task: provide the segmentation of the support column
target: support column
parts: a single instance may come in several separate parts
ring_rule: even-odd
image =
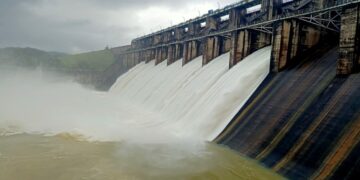
[[[270,20],[273,19],[273,14],[274,14],[273,10],[274,0],[262,0],[262,5],[261,3],[262,9],[261,7],[261,12],[267,12],[266,15],[266,20]]]
[[[206,21],[206,28],[210,31],[212,31],[217,30],[218,26],[218,20],[219,22],[218,18],[211,16],[207,18]]]
[[[184,27],[179,28],[175,29],[175,38],[176,40],[180,40],[184,38],[185,34],[185,32]]]
[[[321,35],[320,28],[305,23],[301,23],[296,20],[283,20],[285,21],[278,22],[274,24],[273,41],[272,51],[271,58],[271,72],[279,72],[283,70],[290,65],[295,64],[296,57],[303,54],[308,50],[319,44]]]
[[[319,9],[322,9],[329,6],[334,6],[336,4],[336,0],[316,0],[318,1],[314,1],[315,7]]]
[[[250,53],[250,49],[251,41],[250,34],[249,30],[240,30],[242,31],[237,31],[232,33],[231,41],[231,45],[232,47],[230,51],[230,68],[237,64],[239,62]]]
[[[221,37],[217,36],[212,36],[214,37],[208,37],[206,41],[203,56],[203,65],[205,65],[211,61],[212,60],[219,56],[221,52],[220,53],[221,47]]]
[[[133,56],[133,62],[136,63],[141,61],[142,56],[143,52],[139,51],[140,52],[135,52]]]
[[[219,36],[215,36],[211,37],[207,37],[207,39],[205,40],[203,56],[203,65],[205,65],[215,58],[219,56],[221,52],[221,37]],[[206,28],[208,32],[215,31],[218,29],[219,20],[220,19],[215,16],[211,16],[206,19]]]
[[[257,36],[255,47],[254,46],[255,50],[256,50],[260,49],[271,44],[271,34],[263,33],[264,32],[259,32],[259,34]]]
[[[189,62],[198,56],[199,56],[199,46],[201,44],[197,41],[188,41],[190,42],[185,42],[183,46],[183,65],[187,64]]]
[[[222,39],[221,52],[222,53],[226,53],[230,51],[231,49],[231,33],[230,33],[226,35],[228,36],[227,37],[223,37]]]
[[[158,34],[154,36],[153,39],[153,45],[157,45],[161,43],[162,41],[162,37],[163,39],[162,35]]]
[[[127,67],[133,67],[134,61],[136,55],[135,54],[137,53],[130,53],[129,55],[128,53],[126,59],[127,63],[126,61]]]
[[[348,75],[359,71],[360,67],[360,50],[359,46],[360,40],[360,5],[352,5],[344,8],[342,13],[341,22],[340,42],[339,55],[338,65],[337,70],[337,74],[342,75]]]
[[[242,8],[243,9],[239,9],[235,8],[230,11],[230,17],[229,21],[230,21],[229,27],[231,28],[235,28],[241,26],[241,25],[245,25],[247,21],[246,19],[246,15],[247,15],[246,9]]]
[[[175,49],[175,45],[169,45],[168,48],[168,54],[167,65],[168,65],[172,64],[175,60],[175,54],[176,50]]]
[[[242,31],[235,31],[231,33],[230,55],[229,64],[229,68],[233,67],[235,65],[240,61],[246,56],[247,56],[250,51],[250,44],[249,31],[245,30],[240,30]],[[246,17],[245,19],[246,13],[246,9],[234,9],[230,11],[230,28],[235,28],[246,23]]]
[[[145,53],[145,63],[151,62],[150,61],[155,59],[155,51],[157,50],[153,49],[149,49],[151,50],[147,50]]]
[[[162,43],[167,43],[171,41],[173,38],[171,30],[170,32],[166,32],[162,33]]]
[[[190,23],[188,27],[188,36],[194,36],[198,34],[201,28],[199,23],[192,22],[194,23]]]
[[[297,49],[292,47],[293,42],[296,48],[298,44],[298,36],[293,36],[294,32],[294,31],[298,31],[298,27],[295,22],[294,24],[292,21],[281,21],[283,22],[279,22],[275,23],[274,28],[273,38],[272,55],[271,57],[272,67],[271,67],[273,72],[279,72],[285,68],[289,63],[290,59],[296,55],[297,53]]]
[[[161,47],[156,49],[156,53],[155,60],[156,58],[155,65],[159,64],[165,60],[166,58],[167,60],[167,47]]]
[[[182,50],[183,48],[184,47],[180,44],[173,44],[175,45],[170,45],[168,48],[168,59],[167,64],[169,65],[176,61],[177,60],[181,59],[181,58],[183,54]]]
[[[242,18],[241,13],[243,13],[239,10],[235,8],[233,9],[231,9],[230,12],[229,19],[230,17],[229,22],[229,28],[232,29],[236,28],[240,25],[241,21],[241,16]]]

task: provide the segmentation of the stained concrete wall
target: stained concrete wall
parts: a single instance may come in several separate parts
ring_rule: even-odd
[[[337,66],[337,73],[341,75],[347,75],[358,72],[360,68],[360,51],[359,46],[360,15],[359,4],[352,5],[344,7],[341,14],[341,28],[340,37],[314,25],[294,19],[289,20],[275,21],[272,23],[273,33],[269,34],[255,29],[243,29],[207,37],[208,33],[229,29],[234,29],[253,22],[247,21],[253,17],[257,17],[254,22],[268,20],[283,14],[284,6],[280,1],[268,1],[249,2],[249,6],[238,7],[219,14],[212,14],[202,19],[183,24],[173,29],[168,29],[160,33],[138,39],[133,40],[131,46],[121,47],[112,49],[117,62],[105,72],[100,75],[95,75],[92,72],[84,77],[91,77],[89,81],[101,81],[95,79],[101,79],[108,84],[103,88],[114,82],[115,77],[125,72],[132,67],[142,61],[148,62],[156,58],[156,65],[167,59],[168,65],[182,58],[184,65],[196,57],[203,55],[203,64],[205,65],[218,56],[229,51],[230,51],[229,67],[234,66],[246,56],[260,48],[272,44],[271,72],[280,72],[298,63],[301,58],[314,48],[316,49],[321,43],[334,40],[339,39],[339,58]],[[315,8],[322,8],[328,5],[335,4],[335,0],[319,0],[311,1],[299,10],[306,11]],[[262,6],[261,11],[250,14],[246,14],[246,8],[256,4],[261,2]],[[302,4],[307,3],[307,0],[301,0],[286,4],[291,9],[296,9]],[[229,13],[229,21],[221,21],[220,17]],[[206,27],[201,26],[202,22],[206,22]],[[169,43],[169,45],[163,45]]]
[[[360,39],[360,9],[359,11],[360,5],[353,5],[344,8],[342,12],[341,23],[340,43],[340,47],[339,52],[340,52],[338,64],[337,73],[343,75],[347,75],[359,71],[360,61]]]
[[[273,72],[279,72],[291,65],[298,62],[294,61],[297,56],[316,46],[320,42],[321,36],[321,29],[311,25],[301,22],[297,20],[286,20],[274,24],[273,40],[272,47],[272,58],[271,56],[272,65],[271,67]]]
[[[155,59],[155,63],[156,65],[162,62],[168,58],[168,47],[160,47],[156,49]]]
[[[197,41],[188,41],[190,42],[185,42],[183,48],[183,65],[187,64],[189,62],[193,59],[201,55],[201,51],[200,50],[201,46],[201,42]]]
[[[273,44],[272,63],[272,72],[279,72],[295,62],[295,57],[318,44],[324,31],[314,25],[307,24],[294,19],[281,21],[274,21],[272,37],[268,34],[252,29],[245,29],[229,33],[230,39],[220,35],[207,37],[206,35],[210,33],[225,29],[233,29],[253,22],[270,20],[285,13],[290,14],[299,10],[304,11],[309,11],[322,8],[326,6],[335,4],[335,0],[322,0],[312,1],[304,0],[294,1],[284,4],[280,1],[262,0],[264,1],[252,1],[239,7],[228,10],[228,12],[214,13],[210,12],[205,18],[194,20],[172,29],[168,29],[152,36],[141,39],[137,39],[133,41],[133,47],[149,47],[203,36],[202,39],[191,40],[175,44],[183,44],[181,49],[178,45],[171,44],[167,49],[155,47],[157,64],[167,58],[169,64],[182,57],[185,64],[198,56],[203,55],[203,63],[204,65],[223,53],[230,50],[231,54],[229,62],[229,67],[233,66],[243,58],[252,52],[267,45]],[[358,21],[358,11],[354,6],[347,11],[343,11],[343,22],[342,41],[338,72],[340,74],[352,73],[357,68],[358,64],[357,55],[352,56],[350,51],[355,52],[358,48],[358,40],[350,41],[355,38],[358,31],[358,23],[351,25],[346,21]],[[262,7],[260,11],[248,14],[245,9],[257,4],[255,3],[260,3]],[[229,14],[229,21],[223,22],[220,17],[227,14]],[[201,22],[206,22],[206,27],[201,26]],[[353,50],[349,49],[349,44],[353,44]]]
[[[348,77],[336,77],[336,70],[338,51],[336,47],[329,51],[323,46],[308,54],[306,58],[294,68],[286,69],[279,73],[274,73],[269,76],[235,117],[218,139],[219,143],[226,145],[241,153],[257,160],[268,167],[290,179],[357,179],[359,174],[360,132],[360,90],[360,74],[354,74]]]
[[[235,65],[244,58],[253,52],[259,49],[269,45],[271,44],[271,35],[263,32],[261,32],[250,30],[240,30],[242,31],[237,31],[232,33],[231,38],[230,60],[230,68]]]
[[[208,37],[205,44],[203,56],[203,65],[205,65],[220,55],[221,55],[222,38],[218,36],[214,36],[212,37]]]
[[[266,0],[257,2],[262,4],[261,10],[247,15],[246,8],[257,4],[249,1],[249,6],[238,7],[221,13],[210,13],[205,18],[185,23],[173,29],[168,29],[158,34],[142,39],[137,39],[133,41],[133,49],[154,47],[152,50],[155,55],[156,65],[168,58],[168,65],[179,59],[183,58],[184,65],[198,56],[203,55],[203,65],[205,65],[215,58],[223,53],[230,51],[229,67],[234,66],[245,57],[256,50],[268,45],[272,44],[271,72],[279,72],[297,63],[299,56],[316,47],[322,41],[326,41],[337,38],[337,35],[331,37],[321,25],[316,25],[295,19],[290,19],[272,22],[273,33],[265,32],[255,28],[236,30],[227,33],[210,36],[206,36],[210,33],[228,29],[234,29],[254,22],[270,20],[285,13],[287,14],[299,11],[311,11],[315,9],[319,9],[329,5],[335,5],[335,0],[320,0],[314,1],[304,0],[294,1],[284,4],[280,1],[275,1]],[[353,5],[345,8],[342,13],[342,27],[340,39],[340,56],[337,70],[338,74],[351,74],[359,70],[359,20],[359,5]],[[150,60],[153,55],[149,55],[146,53],[135,54],[135,58]],[[228,14],[230,19],[227,21],[222,21],[220,17]],[[201,26],[201,22],[206,22],[206,27]],[[170,46],[165,44],[170,42]],[[326,18],[325,14],[322,18]],[[330,37],[327,39],[323,37]]]
[[[146,57],[150,60],[153,56],[158,63],[168,58],[168,65],[182,57],[184,65],[196,57],[203,55],[203,65],[230,49],[230,68],[255,50],[272,43],[272,72],[237,115],[218,139],[218,142],[226,145],[237,151],[256,159],[276,171],[292,179],[338,179],[342,178],[355,179],[359,173],[360,132],[359,103],[359,74],[351,75],[347,77],[336,76],[336,65],[338,74],[348,74],[356,72],[359,66],[359,19],[360,15],[359,4],[343,8],[342,17],[339,50],[326,43],[333,40],[338,41],[338,36],[316,26],[295,19],[278,21],[272,24],[273,28],[272,36],[254,29],[245,29],[234,31],[229,35],[222,36],[218,35],[169,45],[167,49],[163,47],[157,47],[151,50],[145,55],[133,53],[122,57],[127,60],[118,61],[119,67],[123,66],[130,67],[139,62],[138,58]],[[174,35],[176,40],[196,37],[207,31],[216,31],[218,27],[215,17],[206,19],[208,24],[206,29],[200,27],[199,23],[190,23],[186,33],[183,28],[176,29]],[[261,18],[270,19],[281,12],[278,1],[263,1],[263,8],[260,13],[267,12]],[[247,16],[243,10],[230,10],[230,17],[229,28],[234,28],[243,25]],[[145,41],[157,45],[170,41],[168,34],[155,36]],[[322,1],[318,3],[313,3],[307,8],[322,7],[326,2]],[[145,43],[136,42],[133,47],[146,47]],[[121,64],[130,60],[130,65]],[[264,7],[272,9],[266,12]],[[302,1],[296,1],[299,5]]]
[[[234,66],[235,65],[250,53],[250,44],[251,42],[249,38],[249,31],[247,30],[243,30],[241,31],[233,32],[232,34],[231,45],[232,43],[232,48],[230,52],[230,67]]]
[[[176,44],[168,46],[168,59],[167,64],[169,65],[178,60],[182,58],[183,54],[183,50],[184,46],[181,44]]]

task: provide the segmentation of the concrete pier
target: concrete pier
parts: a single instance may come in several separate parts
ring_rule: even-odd
[[[187,64],[189,62],[200,55],[200,44],[202,44],[198,41],[188,41],[190,42],[185,42],[183,46],[183,65]]]
[[[342,11],[341,28],[340,39],[339,58],[337,72],[340,75],[346,75],[354,73],[359,71],[360,63],[360,36],[360,10],[360,5],[353,5],[345,7]]]
[[[155,65],[156,65],[162,62],[168,58],[168,47],[161,47],[156,49],[155,60]]]
[[[230,68],[235,65],[250,53],[250,44],[251,42],[249,36],[249,31],[247,30],[243,30],[241,31],[233,32],[231,41],[232,47],[230,53]]]
[[[168,59],[167,64],[169,65],[178,60],[182,58],[183,54],[183,47],[185,47],[181,44],[173,44],[175,45],[170,45],[168,48]]]
[[[217,36],[213,36],[215,37],[208,37],[205,44],[203,58],[203,65],[205,65],[220,55],[222,41],[221,43],[221,37]]]

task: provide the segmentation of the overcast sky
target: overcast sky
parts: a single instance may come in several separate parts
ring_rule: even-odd
[[[210,9],[217,9],[219,5],[223,7],[238,0],[0,0],[0,47],[32,47],[50,51],[57,51],[71,53],[76,53],[102,49],[108,46],[113,47],[130,44],[131,39],[181,22],[185,19],[189,19],[205,13]]]

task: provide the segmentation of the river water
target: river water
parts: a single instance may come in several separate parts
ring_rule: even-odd
[[[12,180],[85,179],[277,179],[282,178],[253,161],[239,155],[228,149],[209,143],[219,134],[267,75],[269,68],[270,47],[267,47],[254,53],[230,70],[228,70],[229,54],[224,54],[202,68],[201,56],[183,67],[180,60],[168,67],[165,62],[155,66],[153,62],[140,64],[118,79],[109,92],[97,92],[84,88],[77,84],[39,71],[35,72],[20,71],[0,76],[0,179]]]
[[[0,179],[9,180],[100,180],[139,179],[254,179],[281,179],[280,176],[262,167],[253,161],[238,155],[230,150],[213,144],[193,144],[184,142],[176,144],[133,144],[110,142],[95,142],[79,141],[76,136],[65,134],[50,137],[37,135],[30,135],[20,134],[22,135],[0,136]]]

